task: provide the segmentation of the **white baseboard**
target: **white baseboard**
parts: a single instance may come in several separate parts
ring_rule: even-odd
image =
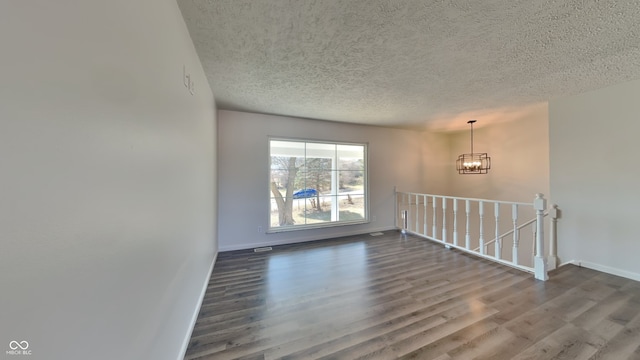
[[[563,267],[567,265],[577,265],[577,264],[574,260],[570,260],[570,261],[565,262],[558,265],[557,268],[557,269]]]
[[[213,269],[217,258],[218,251],[214,256],[204,283],[198,302],[191,319],[190,324],[189,330],[183,342],[181,350],[179,353],[179,357],[178,360],[183,360],[185,356],[191,336],[197,320],[201,306],[205,296]]]
[[[640,281],[640,274],[628,271],[599,264],[587,261],[579,260],[572,260],[559,265],[562,266],[570,264],[587,268],[614,275],[626,278],[637,281]]]
[[[259,247],[283,245],[313,241],[331,238],[335,238],[347,236],[352,236],[366,234],[376,232],[380,232],[398,229],[392,226],[390,227],[376,228],[357,231],[349,231],[338,233],[333,233],[329,235],[323,234],[292,239],[277,240],[252,243],[239,244],[219,245],[219,251],[222,252],[240,250],[251,249]]]

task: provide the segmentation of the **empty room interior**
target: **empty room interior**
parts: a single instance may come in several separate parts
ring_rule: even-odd
[[[0,3],[0,354],[3,359],[442,359],[640,359],[640,237],[634,228],[640,200],[640,168],[635,151],[640,130],[640,6],[630,1],[582,1],[286,0],[6,1]]]

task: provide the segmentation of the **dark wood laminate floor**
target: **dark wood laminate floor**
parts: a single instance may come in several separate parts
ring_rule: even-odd
[[[270,252],[234,251],[219,254],[185,359],[477,359],[640,359],[640,283],[576,266],[567,266],[555,271],[548,282],[535,281],[531,275],[467,255],[419,238],[390,231],[378,237],[366,235],[276,247]]]

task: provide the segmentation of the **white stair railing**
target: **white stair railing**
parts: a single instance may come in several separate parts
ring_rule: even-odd
[[[548,280],[548,271],[556,268],[558,262],[556,253],[557,241],[557,219],[560,212],[555,204],[547,212],[547,201],[542,194],[537,194],[533,202],[529,203],[490,200],[396,191],[396,226],[404,233],[411,233],[443,244],[448,248],[454,248],[534,274],[535,278],[541,280]],[[544,217],[550,218],[550,239],[544,240]],[[492,234],[493,239],[486,241],[486,234]],[[521,232],[526,227],[532,228],[530,232]],[[512,251],[504,253],[504,249],[510,247]],[[523,249],[532,249],[533,251],[520,251]],[[464,242],[460,237],[464,233]],[[548,245],[549,251],[544,253]]]

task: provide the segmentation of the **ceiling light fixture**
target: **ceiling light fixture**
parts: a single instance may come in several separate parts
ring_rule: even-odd
[[[471,153],[459,155],[459,156],[456,162],[456,168],[459,174],[487,174],[491,166],[491,160],[487,153],[473,153],[473,125],[477,120],[470,120],[467,122],[471,127]]]

